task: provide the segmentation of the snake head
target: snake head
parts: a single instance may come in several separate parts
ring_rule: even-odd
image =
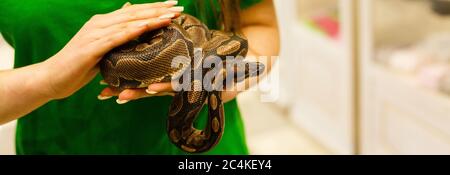
[[[227,65],[226,70],[227,74],[226,77],[233,77],[236,79],[227,79],[226,82],[229,83],[231,82],[227,82],[233,80],[235,84],[243,81],[248,78],[252,77],[256,77],[264,73],[266,67],[263,63],[257,62],[253,62],[243,61],[243,59],[235,59],[237,60],[233,61],[232,65]],[[226,63],[229,64],[231,63]]]

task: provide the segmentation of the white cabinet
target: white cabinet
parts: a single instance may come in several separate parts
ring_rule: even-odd
[[[415,79],[410,76],[400,74],[374,61],[376,54],[381,48],[391,45],[406,45],[416,42],[433,33],[450,32],[450,17],[435,16],[432,12],[428,1],[392,0],[321,0],[317,1],[303,0],[288,0],[280,13],[284,17],[282,26],[284,34],[283,40],[283,53],[280,60],[282,72],[281,81],[285,91],[285,102],[290,105],[290,112],[292,120],[335,154],[450,154],[450,97],[442,93],[421,87]],[[334,5],[337,10],[341,32],[339,40],[330,39],[315,31],[304,21],[303,17],[321,10],[320,7],[329,7]]]
[[[450,99],[442,96],[434,92],[418,87],[407,77],[400,76],[380,66],[374,66],[368,81],[369,85],[363,90],[368,96],[364,102],[365,110],[361,120],[362,136],[361,134],[362,153],[369,154],[450,154]]]
[[[286,7],[283,11],[279,11],[280,15],[286,18],[282,24],[282,31],[285,32],[282,39],[283,49],[280,61],[282,70],[281,77],[282,87],[287,88],[289,105],[291,105],[290,111],[292,119],[297,125],[305,130],[317,140],[335,154],[350,154],[355,153],[355,105],[355,76],[355,70],[353,34],[354,22],[352,18],[353,14],[354,1],[350,0],[322,0],[318,1],[304,0],[296,0],[292,1],[283,1],[282,6]],[[340,39],[336,40],[326,36],[317,31],[313,31],[306,21],[302,18],[309,15],[308,13],[324,6],[337,8],[340,25]]]
[[[362,154],[450,154],[450,97],[439,92],[430,90],[418,85],[417,80],[411,76],[398,73],[374,61],[377,50],[385,45],[415,42],[420,38],[432,32],[446,30],[445,20],[436,26],[430,27],[430,25],[437,24],[434,18],[427,18],[431,13],[426,1],[382,0],[378,1],[368,0],[362,0],[360,6],[360,34],[361,49],[360,62],[361,74],[360,129],[360,148]],[[398,20],[390,19],[380,25],[380,14],[376,11],[383,7],[388,12],[393,14],[402,15],[403,20],[396,16]],[[414,9],[414,14],[408,14]],[[392,9],[392,11],[387,10],[386,7]],[[441,20],[444,18],[436,17]],[[401,5],[396,7],[392,5]]]

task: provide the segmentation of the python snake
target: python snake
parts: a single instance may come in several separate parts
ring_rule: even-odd
[[[200,72],[201,76],[188,76],[188,85],[191,89],[181,89],[176,92],[168,112],[167,133],[171,142],[184,151],[191,153],[198,153],[205,152],[213,148],[219,141],[223,135],[225,123],[222,97],[223,85],[230,81],[236,83],[261,74],[265,69],[264,64],[257,62],[245,62],[237,57],[245,57],[248,50],[248,42],[245,37],[237,33],[214,30],[210,30],[201,21],[194,17],[183,13],[181,16],[173,20],[169,26],[145,33],[136,39],[114,49],[107,53],[99,63],[101,73],[105,81],[112,88],[118,89],[147,88],[150,84],[157,83],[178,81],[182,83],[187,72],[193,74]],[[208,105],[208,115],[207,126],[202,130],[195,128],[193,124],[204,105]],[[232,66],[223,66],[218,70],[208,66],[200,66],[209,58],[219,58],[220,64],[227,65],[231,62],[228,56],[233,56],[232,62],[245,63]],[[212,88],[208,88],[203,84],[204,78],[208,73],[215,75],[210,83]],[[183,66],[173,66],[174,60],[180,56],[175,62]]]

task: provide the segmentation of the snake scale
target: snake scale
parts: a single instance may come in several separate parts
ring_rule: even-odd
[[[105,81],[109,86],[120,90],[132,88],[146,88],[151,84],[156,83],[178,81],[182,83],[187,72],[193,74],[201,71],[202,78],[210,72],[215,75],[210,83],[213,88],[207,89],[203,83],[203,79],[193,76],[188,77],[190,90],[182,89],[176,92],[168,112],[167,127],[167,133],[172,143],[185,152],[194,153],[206,152],[214,147],[222,137],[225,125],[222,95],[223,88],[217,88],[222,84],[231,80],[235,83],[240,82],[250,77],[254,77],[262,73],[265,69],[264,64],[257,62],[245,62],[241,59],[235,59],[231,61],[245,63],[230,66],[233,70],[224,66],[218,70],[213,67],[199,66],[212,56],[219,58],[220,64],[227,65],[228,56],[238,56],[245,57],[248,50],[248,40],[243,36],[233,32],[226,32],[218,30],[210,30],[201,21],[194,17],[183,13],[167,27],[145,33],[136,39],[114,49],[107,53],[99,63],[101,73]],[[208,115],[207,126],[202,130],[195,128],[193,124],[204,105],[208,105]],[[173,66],[173,61],[179,55],[186,59],[177,59],[177,63],[184,66]],[[200,59],[196,59],[194,53],[200,54]]]

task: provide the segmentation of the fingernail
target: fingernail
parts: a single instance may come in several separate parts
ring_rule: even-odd
[[[173,14],[166,14],[159,17],[159,19],[171,19],[175,17],[175,14],[171,13]]]
[[[169,5],[177,5],[178,3],[178,1],[172,0],[168,0],[170,1],[165,1],[164,4]]]
[[[112,98],[112,96],[106,96],[98,95],[97,99],[98,97],[98,100],[103,100],[101,101],[106,100]]]
[[[151,94],[149,95],[154,95],[158,93],[158,92],[147,89],[146,88],[146,93]]]
[[[129,100],[122,100],[118,99],[115,101],[119,104],[124,104],[129,102]]]
[[[100,85],[107,85],[109,84],[105,82],[107,81],[102,80],[98,83],[100,83]]]
[[[175,6],[177,7],[173,7],[169,8],[169,11],[176,12],[183,12],[184,11],[184,7],[182,6]]]

